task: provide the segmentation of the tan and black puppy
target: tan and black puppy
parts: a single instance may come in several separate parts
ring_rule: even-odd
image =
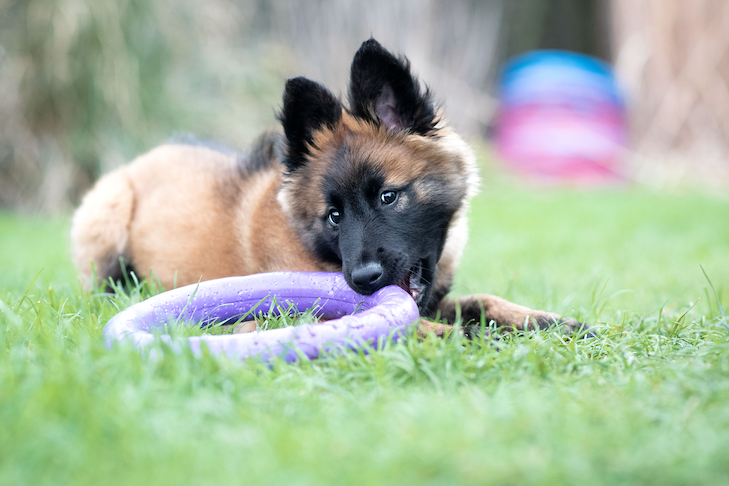
[[[165,144],[100,179],[74,215],[72,230],[74,260],[81,273],[91,279],[93,265],[100,280],[121,278],[120,256],[141,276],[155,274],[166,288],[227,276],[276,271],[342,271],[350,287],[362,294],[370,294],[386,285],[397,284],[411,294],[425,317],[440,316],[454,323],[458,306],[465,322],[487,320],[508,328],[523,329],[525,325],[545,327],[562,318],[556,314],[531,310],[489,295],[470,296],[457,301],[445,299],[467,239],[466,209],[479,184],[474,155],[465,142],[442,121],[428,91],[423,92],[406,59],[395,57],[371,38],[358,49],[352,64],[347,108],[326,87],[302,77],[287,81],[280,118],[284,134],[265,133],[246,157],[193,144]],[[449,327],[424,323],[422,327],[442,334]],[[572,328],[578,323],[568,319],[563,323]]]

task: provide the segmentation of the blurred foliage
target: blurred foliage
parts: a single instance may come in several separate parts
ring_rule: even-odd
[[[544,36],[527,36],[519,29],[503,29],[504,23],[547,22],[550,10],[530,8],[534,0],[463,0],[445,3],[434,0],[375,0],[366,3],[355,0],[317,0],[303,3],[292,0],[177,0],[0,0],[0,206],[30,211],[56,212],[71,209],[98,176],[179,133],[187,133],[242,149],[265,127],[274,123],[285,78],[302,75],[321,81],[339,95],[345,92],[349,63],[360,42],[372,35],[393,51],[408,54],[416,72],[432,87],[453,125],[464,133],[475,137],[484,134],[496,108],[492,94],[496,72],[506,50],[535,48],[545,43]],[[599,3],[603,0],[564,0],[553,5],[573,11],[583,3]],[[515,44],[503,36],[523,36],[524,42]]]
[[[78,199],[81,192],[99,175],[178,132],[190,132],[234,144],[247,123],[259,125],[274,122],[273,108],[279,98],[284,76],[276,71],[276,53],[267,52],[262,57],[252,48],[240,49],[249,26],[255,24],[255,13],[224,2],[199,3],[185,0],[174,2],[154,2],[147,0],[130,0],[93,2],[82,0],[35,0],[0,3],[0,110],[5,114],[0,121],[0,206],[20,205],[33,209],[53,210]],[[244,118],[235,116],[240,109],[247,111]],[[258,107],[264,102],[269,108],[263,113]]]
[[[611,59],[609,18],[610,0],[516,0],[508,3],[505,21],[508,32],[505,36],[504,54],[508,56],[517,55],[536,48],[545,49],[563,49],[575,51],[609,60]]]

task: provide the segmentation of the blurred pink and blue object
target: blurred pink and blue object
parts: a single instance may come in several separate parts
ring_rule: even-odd
[[[621,159],[628,137],[624,98],[609,65],[590,56],[564,51],[534,51],[512,59],[503,68],[500,81],[500,107],[496,122],[496,146],[500,158],[511,167],[535,182],[547,184],[601,185],[619,184],[624,181]]]

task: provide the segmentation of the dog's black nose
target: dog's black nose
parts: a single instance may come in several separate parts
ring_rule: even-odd
[[[383,269],[382,265],[376,262],[370,262],[354,269],[351,274],[352,283],[356,288],[354,289],[364,293],[371,293],[382,287],[383,275]]]

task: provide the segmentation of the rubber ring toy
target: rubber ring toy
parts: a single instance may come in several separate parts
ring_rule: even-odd
[[[298,313],[317,306],[316,315],[324,319],[333,319],[319,324],[310,324],[239,334],[207,335],[185,338],[194,355],[200,355],[202,342],[206,344],[211,353],[242,359],[254,357],[269,361],[275,357],[291,362],[303,357],[314,359],[323,353],[336,352],[341,349],[357,349],[378,344],[382,338],[398,339],[403,337],[411,325],[417,322],[419,313],[416,303],[408,293],[394,285],[385,287],[369,296],[358,294],[348,286],[341,273],[317,272],[274,272],[206,281],[165,292],[133,305],[111,318],[104,327],[103,334],[106,346],[111,347],[115,341],[130,340],[140,349],[153,344],[155,337],[150,331],[155,328],[162,328],[171,322],[200,323],[204,326],[217,322],[234,322],[249,313],[246,319],[254,318],[252,310],[265,312],[271,309],[275,314],[278,308],[273,305],[273,298],[292,307]],[[174,343],[169,335],[161,335],[161,339],[169,344]]]

